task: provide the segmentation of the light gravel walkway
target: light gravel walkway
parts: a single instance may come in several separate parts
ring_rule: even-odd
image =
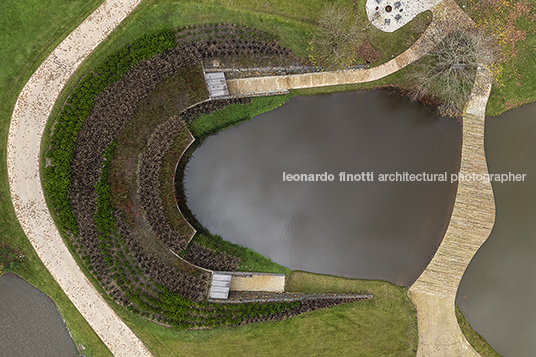
[[[115,356],[151,356],[149,351],[108,305],[82,272],[65,245],[51,217],[44,199],[39,172],[39,158],[41,137],[52,109],[64,85],[82,62],[142,0],[107,0],[97,9],[56,48],[39,67],[26,84],[18,98],[12,115],[8,138],[7,155],[7,166],[11,197],[17,217],[26,235],[42,261],[68,297]]]
[[[281,274],[257,274],[253,273],[251,274],[233,274],[230,287],[230,291],[251,291],[274,292],[283,293],[285,286],[285,275]]]

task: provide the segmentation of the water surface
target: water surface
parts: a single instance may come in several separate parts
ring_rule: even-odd
[[[490,173],[511,173],[527,174],[525,182],[492,183],[496,202],[496,222],[491,234],[472,260],[464,275],[458,292],[457,303],[471,325],[503,356],[536,356],[536,107],[536,103],[505,113],[499,117],[486,118],[485,149]]]
[[[453,119],[438,117],[433,108],[410,102],[392,90],[365,92],[353,92],[311,97],[294,97],[284,106],[208,138],[194,153],[185,170],[184,186],[189,207],[203,226],[227,240],[250,248],[289,268],[343,276],[386,280],[402,285],[410,285],[427,265],[442,239],[451,213],[456,187],[449,182],[378,182],[379,174],[410,173],[454,173],[458,171],[462,129]],[[327,172],[334,175],[334,182],[283,182],[283,173],[300,174],[319,174]],[[339,182],[339,172],[355,174],[374,173],[374,181]]]
[[[78,355],[77,349],[53,301],[40,291],[20,278],[12,275],[2,275],[0,279],[0,357],[26,357],[31,356],[48,357],[70,357]]]

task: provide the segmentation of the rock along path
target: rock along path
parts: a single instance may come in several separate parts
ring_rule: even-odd
[[[7,149],[7,166],[11,197],[17,217],[26,235],[42,261],[71,301],[114,355],[127,357],[142,356],[151,356],[151,353],[110,307],[85,276],[65,245],[52,219],[45,201],[41,184],[39,169],[40,144],[44,129],[53,107],[64,85],[82,62],[110,33],[124,18],[134,10],[141,0],[107,0],[98,8],[69,35],[45,60],[27,82],[16,101],[9,129]]]

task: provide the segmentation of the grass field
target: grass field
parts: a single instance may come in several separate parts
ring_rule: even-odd
[[[461,329],[465,336],[468,341],[482,357],[499,357],[500,355],[496,352],[493,349],[484,339],[484,338],[474,331],[463,315],[460,309],[456,306],[456,315],[458,323]]]
[[[497,83],[493,86],[486,114],[496,116],[505,111],[536,100],[536,68],[534,64],[534,49],[536,45],[536,8],[534,0],[517,0],[505,1],[501,0],[485,1],[455,0],[474,19],[478,26],[498,37],[506,60],[501,64]]]
[[[372,299],[311,312],[280,322],[221,328],[210,330],[176,332],[156,326],[150,326],[142,321],[128,320],[127,322],[157,356],[244,356],[309,356],[314,355],[337,356],[341,355],[362,356],[414,356],[417,348],[417,325],[414,309],[406,294],[407,289],[385,282],[342,278],[295,271],[288,276],[286,289],[290,291],[321,292],[344,292],[353,293],[367,291],[372,292],[376,297]]]
[[[414,355],[416,346],[416,323],[411,305],[405,294],[405,289],[381,282],[366,282],[301,273],[291,273],[290,289],[338,289],[350,292],[356,289],[368,289],[376,295],[376,299],[309,313],[283,322],[201,331],[176,331],[158,326],[136,317],[111,302],[114,308],[143,340],[156,356],[189,355],[204,355],[224,351],[263,355],[275,355],[275,346],[279,355],[298,354],[310,355],[310,351],[327,354],[376,355],[384,350],[387,355]],[[100,0],[72,0],[68,2],[57,0],[5,0],[0,3],[0,88],[2,95],[0,105],[0,240],[24,251],[25,259],[15,272],[55,300],[77,344],[83,344],[87,349],[83,353],[88,356],[108,356],[111,354],[59,288],[37,256],[18,224],[11,204],[6,169],[6,146],[10,117],[18,94],[30,76],[56,45],[100,4]],[[198,2],[159,0],[145,0],[90,57],[73,77],[58,103],[63,102],[67,94],[81,76],[112,52],[146,32],[201,22],[232,22],[254,26],[277,34],[284,45],[291,47],[297,55],[306,55],[306,40],[314,28],[314,22],[324,2],[319,0],[271,2],[264,8],[266,1],[234,0],[226,11],[227,0],[203,0]],[[533,21],[529,21],[534,9],[529,14],[517,17],[514,25],[526,34],[525,39],[515,42],[513,47],[518,49],[516,59],[509,61],[504,70],[504,86],[493,89],[488,113],[497,114],[512,105],[533,101],[536,97],[535,69],[530,57],[536,40]],[[402,52],[419,33],[408,27],[392,35],[369,29],[371,41],[384,55],[382,62]],[[372,88],[372,84],[297,91],[292,94],[311,94],[360,88]],[[403,73],[399,72],[375,84],[402,83]],[[338,1],[353,8],[354,1]],[[362,16],[364,11],[362,6],[356,9]],[[391,333],[391,324],[396,325]]]

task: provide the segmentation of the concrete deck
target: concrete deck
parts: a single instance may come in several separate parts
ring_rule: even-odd
[[[386,32],[394,32],[408,23],[417,15],[425,11],[430,10],[435,6],[441,2],[441,0],[367,0],[365,7],[368,18],[375,27]]]
[[[283,293],[285,286],[285,275],[265,274],[254,274],[248,275],[233,274],[230,286],[230,291],[255,291],[274,292]]]

